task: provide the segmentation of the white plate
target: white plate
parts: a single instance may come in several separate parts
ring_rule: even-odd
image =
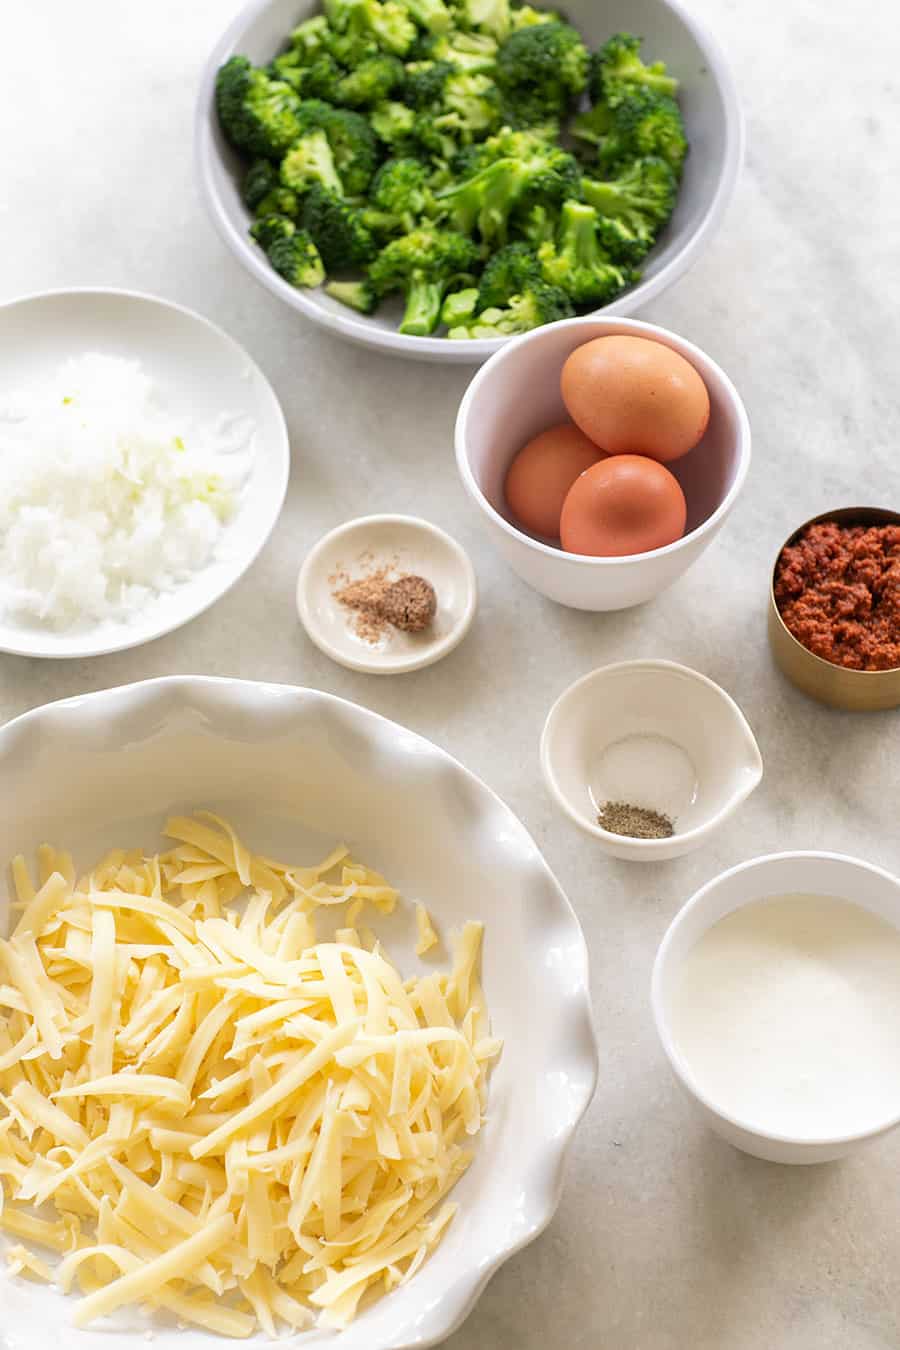
[[[0,618],[0,651],[36,657],[73,658],[104,654],[137,646],[173,630],[200,614],[235,584],[256,558],[277,521],[286,492],[290,463],[288,433],[278,400],[264,375],[243,349],[219,329],[192,311],[151,296],[110,289],[75,289],[27,296],[0,307],[0,387],[4,392],[35,387],[66,360],[90,351],[138,361],[156,384],[167,407],[177,414],[181,409],[198,423],[211,422],[224,413],[250,419],[255,425],[253,464],[236,513],[223,534],[220,557],[175,590],[156,597],[139,616],[126,623],[106,622],[72,632],[57,632],[39,624]]]
[[[325,535],[307,555],[298,577],[297,602],[299,616],[311,640],[329,657],[348,668],[368,673],[387,674],[407,672],[430,665],[449,653],[461,642],[472,622],[477,604],[477,586],[473,567],[466,553],[448,534],[423,519],[400,515],[376,515],[350,521]],[[389,628],[375,643],[357,634],[355,614],[334,597],[344,575],[353,581],[382,566],[391,566],[399,573],[420,575],[432,583],[437,597],[437,612],[433,623],[423,633],[413,634]]]
[[[252,848],[291,858],[318,857],[339,839],[397,884],[406,901],[424,900],[444,937],[470,918],[485,922],[483,982],[494,1030],[506,1044],[491,1078],[487,1117],[471,1168],[452,1192],[460,1210],[434,1255],[408,1284],[363,1312],[344,1334],[313,1333],[290,1340],[311,1350],[421,1350],[447,1337],[464,1318],[498,1266],[546,1227],[558,1204],[566,1155],[593,1093],[597,1068],[584,937],[569,903],[524,826],[486,786],[432,743],[358,706],[312,690],[205,678],[168,678],[83,696],[28,712],[0,731],[0,867],[20,849],[28,856],[43,839],[71,847],[80,868],[117,842],[156,848],[166,814],[204,805],[229,817]],[[144,1343],[135,1318],[121,1314],[84,1332],[71,1327],[72,1302],[59,1292],[0,1274],[0,1346],[7,1350],[140,1350]],[[152,1322],[154,1350],[222,1350],[223,1339],[195,1330],[178,1331],[160,1317]],[[384,937],[404,970],[417,969],[412,904],[402,904]]]

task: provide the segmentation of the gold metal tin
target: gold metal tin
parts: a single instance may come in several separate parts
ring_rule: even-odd
[[[768,626],[769,641],[775,661],[782,673],[807,695],[832,707],[855,711],[876,711],[900,706],[900,667],[882,671],[859,671],[839,666],[813,654],[792,635],[779,613],[774,594],[775,569],[783,548],[794,542],[803,531],[813,524],[834,521],[842,525],[877,525],[900,524],[900,513],[880,508],[853,507],[823,513],[806,522],[793,532],[778,551],[770,580]]]

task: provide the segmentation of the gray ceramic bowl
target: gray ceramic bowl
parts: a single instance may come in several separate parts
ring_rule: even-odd
[[[743,122],[732,78],[716,42],[678,0],[570,0],[561,7],[593,48],[619,29],[643,35],[647,59],[663,58],[681,82],[681,104],[691,145],[676,213],[645,263],[643,280],[599,313],[620,316],[631,314],[670,286],[698,258],[720,221],[735,184],[743,155]],[[396,332],[400,306],[386,306],[374,317],[359,316],[318,290],[305,291],[292,288],[273,271],[246,233],[251,219],[239,195],[240,161],[222,137],[213,107],[216,69],[234,53],[242,53],[258,64],[267,62],[282,49],[287,35],[296,24],[321,9],[320,0],[255,0],[237,16],[212,51],[202,78],[196,116],[195,143],[196,167],[205,203],[218,230],[243,266],[283,301],[318,324],[357,343],[400,356],[456,363],[480,363],[505,343],[503,339],[451,342],[441,337],[410,337]]]

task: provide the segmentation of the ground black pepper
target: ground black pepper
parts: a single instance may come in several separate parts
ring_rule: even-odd
[[[627,803],[607,801],[600,806],[598,816],[598,823],[609,832],[639,839],[657,839],[671,837],[674,833],[674,825],[669,817],[659,812]]]

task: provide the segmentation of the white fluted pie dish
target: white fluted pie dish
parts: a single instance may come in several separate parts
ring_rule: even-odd
[[[464,1319],[498,1265],[546,1227],[558,1204],[566,1154],[595,1088],[597,1053],[591,1018],[586,947],[576,916],[525,828],[489,789],[442,750],[390,721],[327,694],[280,685],[176,676],[77,697],[30,711],[0,730],[0,857],[4,865],[18,852],[29,854],[46,839],[73,850],[77,868],[117,843],[156,848],[166,814],[203,806],[227,816],[252,848],[271,855],[318,856],[340,839],[391,879],[408,899],[422,899],[445,931],[477,918],[485,923],[483,982],[494,1029],[506,1045],[491,1080],[487,1122],[478,1138],[475,1161],[452,1194],[460,1210],[433,1256],[411,1281],[365,1311],[338,1339],[333,1332],[306,1332],[291,1343],[345,1350],[403,1350],[441,1342]],[[137,1350],[149,1324],[156,1350],[210,1350],[224,1341],[209,1333],[144,1322],[132,1330],[77,1330],[71,1326],[72,1302],[59,1293],[16,1279],[4,1279],[0,1299],[0,1348],[9,1350],[53,1344],[57,1350]],[[414,922],[407,906],[391,923],[390,946],[408,972],[416,970]]]

